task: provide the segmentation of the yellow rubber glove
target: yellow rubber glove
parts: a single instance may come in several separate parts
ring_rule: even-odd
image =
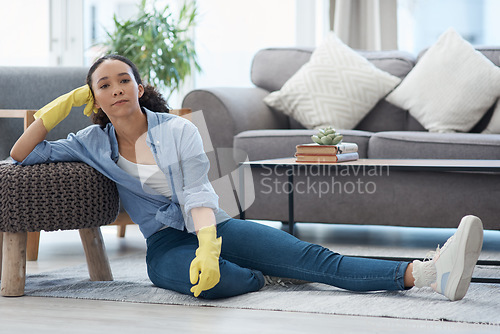
[[[198,297],[202,291],[208,290],[214,287],[220,280],[219,261],[220,251],[221,253],[222,237],[217,238],[216,228],[214,224],[210,226],[200,229],[197,235],[199,242],[199,246],[197,250],[195,259],[191,262],[190,271],[190,282],[194,285],[191,290],[195,297]]]
[[[36,112],[34,116],[37,119],[41,118],[47,131],[51,130],[68,115],[73,107],[78,107],[87,104],[84,110],[85,116],[90,116],[93,110],[96,114],[98,112],[94,107],[94,99],[91,91],[89,85],[85,85],[74,90],[55,99]]]

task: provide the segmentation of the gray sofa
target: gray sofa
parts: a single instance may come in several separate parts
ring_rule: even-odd
[[[389,175],[361,175],[314,177],[316,182],[331,182],[333,178],[345,185],[350,182],[375,183],[376,192],[345,191],[341,185],[334,191],[332,186],[329,193],[320,195],[314,188],[295,193],[295,221],[302,222],[389,225],[424,227],[456,227],[459,220],[463,215],[474,214],[482,218],[486,229],[500,229],[500,207],[497,203],[497,196],[500,191],[500,175],[487,173],[391,171]],[[214,148],[232,147],[245,151],[251,160],[292,157],[297,144],[307,143],[316,131],[305,129],[296,121],[264,104],[263,99],[269,92],[277,90],[309,59],[313,50],[305,48],[272,48],[259,51],[255,56],[251,68],[251,80],[255,86],[246,88],[226,87],[198,89],[188,93],[183,102],[183,107],[203,111]],[[344,136],[344,141],[358,143],[360,158],[387,158],[500,159],[500,135],[485,134],[479,133],[486,127],[493,112],[493,106],[469,133],[430,133],[406,111],[399,108],[382,99],[353,130],[338,129]],[[270,187],[286,183],[286,176],[276,177],[271,180],[268,171],[261,169],[252,169],[256,196],[255,201],[246,211],[246,219],[288,220],[287,195],[282,187]],[[377,67],[401,78],[405,77],[419,59],[401,51],[359,52]],[[500,48],[483,48],[479,50],[498,66],[500,61]],[[306,181],[307,176],[298,176],[295,181]]]

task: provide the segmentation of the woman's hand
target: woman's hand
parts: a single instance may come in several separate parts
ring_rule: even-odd
[[[84,113],[89,117],[94,109],[94,100],[89,85],[85,85],[57,98],[36,112],[34,116],[36,119],[16,142],[11,150],[10,155],[16,161],[21,162],[31,153],[36,146],[46,138],[47,133],[66,117],[70,112],[72,107],[87,104]]]
[[[87,104],[83,114],[90,116],[94,107],[94,101],[92,93],[88,85],[87,84],[57,98],[36,112],[34,116],[37,119],[41,118],[48,133],[71,112],[72,107],[82,106],[83,104]]]
[[[217,234],[215,225],[202,228],[198,233],[199,246],[197,250],[195,259],[191,262],[190,271],[190,282],[194,285],[191,289],[195,297],[198,297],[202,291],[208,290],[214,287],[218,283],[220,279],[219,262],[219,258],[221,250],[222,241],[222,237],[216,238]]]

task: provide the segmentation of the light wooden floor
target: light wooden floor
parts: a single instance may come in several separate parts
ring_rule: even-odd
[[[0,298],[0,333],[108,333],[226,333],[376,333],[499,333],[499,327],[493,326],[367,317],[340,316],[317,314],[177,306],[36,297]],[[302,239],[322,244],[333,249],[342,249],[362,244],[374,249],[390,246],[415,248],[424,250],[434,248],[437,243],[443,243],[453,231],[449,230],[438,230],[350,226],[314,225],[299,224],[296,230]],[[27,263],[27,273],[36,273],[84,263],[84,256],[78,233],[74,231],[42,233],[41,238],[39,261]],[[145,250],[145,241],[136,226],[128,226],[125,239],[116,238],[116,227],[109,226],[101,228],[110,260]],[[500,232],[486,231],[483,249],[487,252],[500,252]],[[268,223],[279,228],[278,223]]]

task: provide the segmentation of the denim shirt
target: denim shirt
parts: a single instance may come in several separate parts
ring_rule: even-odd
[[[190,211],[197,207],[207,207],[214,210],[217,224],[232,217],[218,207],[218,197],[208,179],[209,161],[204,151],[201,137],[196,126],[186,119],[166,113],[156,113],[143,108],[147,116],[148,130],[146,141],[160,170],[164,173],[172,190],[172,199],[167,198],[124,171],[116,164],[119,155],[118,144],[114,127],[110,122],[104,129],[97,125],[93,125],[79,131],[75,134],[71,133],[67,138],[55,141],[41,141],[24,161],[15,164],[28,165],[53,162],[72,161],[84,162],[97,170],[116,183],[123,207],[138,226],[146,239],[164,226],[194,232],[194,225]]]

